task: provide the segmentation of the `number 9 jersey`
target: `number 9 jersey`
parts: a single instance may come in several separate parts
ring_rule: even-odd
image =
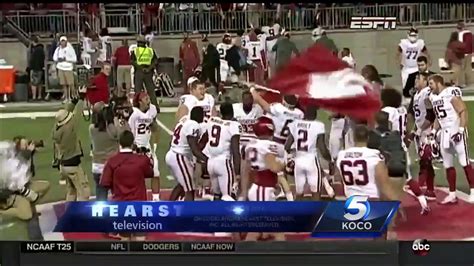
[[[379,198],[379,193],[375,178],[375,168],[380,162],[384,162],[384,158],[378,150],[372,149],[365,147],[353,147],[339,152],[336,163],[336,166],[342,178],[344,185],[345,195],[347,198],[354,195],[365,195],[371,198]]]

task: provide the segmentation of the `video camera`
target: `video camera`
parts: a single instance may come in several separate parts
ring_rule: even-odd
[[[127,97],[116,97],[112,98],[109,104],[102,110],[104,117],[108,123],[113,121],[115,117],[116,117],[121,120],[128,120],[129,117],[132,112],[132,108],[129,102]]]

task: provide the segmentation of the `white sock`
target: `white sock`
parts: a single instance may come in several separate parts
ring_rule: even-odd
[[[288,201],[294,201],[294,197],[292,193],[293,192],[289,192],[285,194]]]
[[[423,208],[426,208],[428,206],[427,201],[424,195],[421,195],[417,197],[420,204]]]
[[[450,197],[456,197],[456,192],[454,191],[455,192],[450,191],[449,194]]]
[[[470,191],[470,195],[473,196],[474,196],[474,188],[471,188]]]
[[[160,194],[158,193],[153,193],[152,196],[152,200],[155,201],[160,201]]]

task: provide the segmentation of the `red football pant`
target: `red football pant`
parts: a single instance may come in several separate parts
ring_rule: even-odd
[[[259,85],[265,85],[265,78],[264,80],[265,75],[265,71],[262,64],[260,60],[256,60],[252,62],[255,64],[255,67],[248,70],[248,76],[249,82],[251,82],[255,83]]]

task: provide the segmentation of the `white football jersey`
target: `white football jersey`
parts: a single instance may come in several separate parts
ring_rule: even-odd
[[[98,60],[103,61],[104,61],[108,60],[111,55],[107,54],[107,47],[110,42],[111,42],[110,38],[112,38],[109,36],[99,36],[100,48],[100,52]]]
[[[401,132],[400,117],[399,110],[396,108],[387,106],[383,108],[382,107],[381,111],[388,113],[388,119],[391,126],[391,130]]]
[[[285,142],[290,133],[289,129],[289,125],[295,120],[299,119],[303,119],[304,114],[300,109],[296,108],[291,110],[280,103],[275,103],[270,106],[270,114],[273,121],[275,127],[275,131],[274,135],[275,139],[281,143]]]
[[[208,120],[212,115],[212,110],[213,110],[215,105],[215,101],[214,97],[210,94],[206,93],[203,99],[197,102],[196,106],[201,106],[204,110],[205,113],[204,122],[207,122]]]
[[[277,157],[284,157],[284,146],[271,140],[254,139],[246,146],[245,151],[245,157],[250,163],[250,167],[255,171],[260,171],[269,170],[265,163],[265,154],[273,154]]]
[[[379,193],[375,179],[375,169],[377,164],[384,161],[384,158],[378,150],[365,147],[353,147],[339,152],[336,163],[336,166],[340,173],[344,184],[345,196],[348,197],[355,195],[364,195],[373,198],[379,198]]]
[[[315,120],[310,121],[300,119],[293,121],[289,127],[291,133],[294,139],[296,146],[296,157],[310,155],[314,157],[317,155],[317,140],[318,136],[325,133],[325,126],[322,122]]]
[[[408,112],[405,106],[400,106],[397,110],[399,114],[399,118],[398,124],[399,128],[398,129],[401,135],[403,142],[404,137],[406,136],[407,130],[407,126]]]
[[[135,144],[139,147],[144,147],[149,148],[151,147],[150,143],[151,135],[151,125],[155,120],[157,116],[157,108],[151,103],[149,108],[146,112],[142,112],[140,109],[133,107],[133,111],[129,118],[128,123],[131,131],[134,135],[135,141],[134,139]]]
[[[462,91],[459,87],[451,86],[444,89],[449,91],[448,92],[448,93],[453,95],[454,96],[461,97],[462,99]]]
[[[413,111],[415,123],[417,128],[421,128],[426,119],[427,110],[426,101],[427,100],[429,100],[429,96],[432,90],[428,87],[425,88],[415,92],[413,100]]]
[[[417,59],[422,53],[425,47],[425,43],[423,39],[419,39],[414,43],[411,42],[407,39],[402,39],[399,44],[403,58],[403,66],[409,68],[417,68]]]
[[[253,126],[256,122],[259,117],[263,115],[263,109],[258,105],[254,104],[252,110],[247,114],[243,109],[243,103],[234,103],[233,106],[234,113],[234,117],[240,124],[242,128],[242,132],[240,138],[240,142],[247,142],[256,137],[253,130]]]
[[[265,49],[265,45],[264,41],[262,44],[262,40],[260,40],[264,38],[259,38],[259,40],[257,41],[249,41],[246,47],[246,48],[248,51],[247,56],[249,60],[261,60],[262,58],[262,51],[266,50]]]
[[[190,119],[189,116],[183,116],[175,127],[173,133],[174,131],[171,141],[170,149],[176,153],[181,154],[187,156],[192,156],[192,152],[187,139],[188,136],[196,137],[200,137],[200,125],[195,121]]]
[[[220,156],[225,156],[229,159],[231,156],[231,138],[236,135],[240,135],[242,130],[240,125],[238,122],[229,120],[224,120],[218,117],[211,117],[206,125],[206,130],[208,134],[209,139],[207,145],[207,150],[209,158],[214,158]]]
[[[274,37],[279,35],[281,30],[281,26],[277,23],[275,23],[272,27],[266,26],[262,27],[262,30],[266,36],[274,38],[273,37]],[[272,49],[275,44],[276,44],[277,40],[277,38],[275,38],[271,40],[267,40],[266,43],[266,48],[267,52],[272,52]]]
[[[218,43],[216,46],[216,48],[219,53],[220,59],[225,59],[227,52],[228,49],[231,48],[232,45],[223,43]]]
[[[439,123],[442,129],[458,131],[460,124],[460,120],[459,116],[451,102],[452,98],[457,96],[453,95],[453,90],[448,90],[450,89],[446,88],[438,94],[432,93],[430,95],[430,100]]]
[[[181,104],[186,106],[188,110],[188,115],[194,107],[197,106],[200,101],[199,102],[198,98],[193,95],[189,94],[185,94],[180,97],[180,106]]]
[[[95,52],[95,49],[92,48],[92,39],[88,37],[83,37],[82,40],[82,52],[85,53],[91,53]]]

